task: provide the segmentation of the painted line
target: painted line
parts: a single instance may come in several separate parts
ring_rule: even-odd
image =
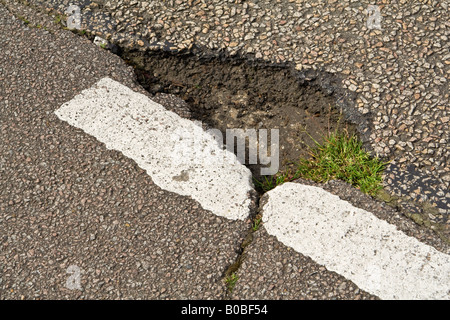
[[[250,201],[249,194],[253,189],[251,172],[239,162],[234,154],[222,149],[211,134],[204,131],[198,124],[183,118],[154,102],[144,95],[133,91],[127,87],[109,78],[103,78],[91,88],[83,91],[54,112],[59,118],[95,137],[109,149],[120,151],[126,156],[132,159],[150,175],[155,184],[166,190],[191,197],[199,202],[203,208],[212,211],[214,214],[235,220],[244,220],[250,215]]]
[[[302,254],[308,256],[331,271],[335,271],[353,282],[362,289],[383,299],[398,299],[402,300],[423,299],[450,299],[450,256],[405,234],[389,223],[376,217],[371,213],[356,207],[334,195],[320,188],[294,183],[286,183],[268,192],[268,201],[263,205],[263,220],[265,229],[272,235],[276,236],[278,240]]]

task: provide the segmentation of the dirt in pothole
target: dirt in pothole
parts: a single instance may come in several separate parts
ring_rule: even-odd
[[[333,96],[325,94],[321,89],[301,82],[288,68],[268,66],[261,67],[242,60],[218,59],[201,59],[191,56],[179,56],[163,53],[145,53],[135,52],[122,53],[122,58],[134,66],[140,84],[152,94],[167,93],[176,95],[186,101],[191,115],[191,119],[200,120],[210,128],[218,129],[224,133],[226,129],[268,129],[270,139],[270,129],[279,129],[280,173],[294,167],[295,163],[300,157],[309,158],[307,145],[314,146],[314,140],[321,142],[324,135],[337,129],[346,129],[350,132],[355,132],[354,127],[344,123],[343,117],[335,107]],[[260,178],[260,166],[250,165],[254,178]]]

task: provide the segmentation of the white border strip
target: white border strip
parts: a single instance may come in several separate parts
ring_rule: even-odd
[[[269,199],[263,208],[263,216],[264,226],[269,234],[276,236],[278,240],[300,253],[310,257],[318,263],[325,266],[328,270],[337,272],[352,281],[362,289],[383,299],[450,299],[450,256],[439,251],[396,229],[396,227],[376,217],[371,213],[356,207],[334,195],[320,188],[294,183],[286,183],[268,192]]]
[[[238,162],[234,154],[222,149],[213,137],[191,121],[180,117],[176,114],[167,110],[144,95],[136,92],[109,78],[104,78],[91,88],[83,91],[70,101],[62,105],[55,113],[61,119],[95,137],[109,149],[117,150],[133,160],[150,175],[155,184],[166,190],[191,197],[199,202],[203,208],[230,219],[244,220],[249,216],[250,204],[249,192],[253,190],[252,178],[250,170]],[[196,148],[195,153],[189,152]]]

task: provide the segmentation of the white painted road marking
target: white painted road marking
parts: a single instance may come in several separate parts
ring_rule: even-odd
[[[383,299],[443,299],[448,300],[450,296],[450,256],[439,251],[396,229],[396,227],[376,217],[371,213],[356,207],[334,195],[320,188],[294,183],[286,183],[268,192],[268,201],[263,208],[263,220],[265,229],[272,235],[276,236],[278,240],[302,254],[308,256],[331,271],[335,271],[352,281],[362,289]]]
[[[136,92],[109,78],[104,78],[91,88],[83,91],[70,101],[62,105],[55,113],[61,119],[93,136],[105,144],[107,148],[119,151],[133,160],[150,175],[155,184],[166,190],[191,197],[199,202],[203,208],[211,211],[217,215],[236,220],[245,220],[250,214],[250,201],[249,194],[253,189],[251,171],[238,162],[234,154],[220,148],[213,136],[205,132],[193,122],[167,110],[144,95]],[[199,158],[181,157],[173,152],[192,148],[192,141],[201,142],[196,144],[196,155],[203,155],[199,164]]]

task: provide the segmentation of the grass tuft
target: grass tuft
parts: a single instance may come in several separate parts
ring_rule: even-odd
[[[310,148],[311,159],[301,159],[297,164],[296,170],[292,175],[288,172],[271,177],[265,177],[265,181],[256,183],[258,187],[265,191],[270,190],[280,184],[300,178],[307,179],[322,183],[330,180],[339,179],[345,181],[364,192],[373,196],[382,188],[382,173],[387,163],[383,163],[380,159],[371,157],[363,148],[361,143],[356,136],[345,133],[339,133],[335,132],[325,137],[323,143],[319,143],[315,140],[315,147]]]
[[[257,231],[259,228],[261,224],[262,220],[262,219],[260,216],[259,218],[255,218],[252,223],[252,229],[253,231]]]
[[[228,290],[231,293],[233,290],[235,286],[237,281],[238,281],[238,276],[234,273],[230,274],[225,280]]]

